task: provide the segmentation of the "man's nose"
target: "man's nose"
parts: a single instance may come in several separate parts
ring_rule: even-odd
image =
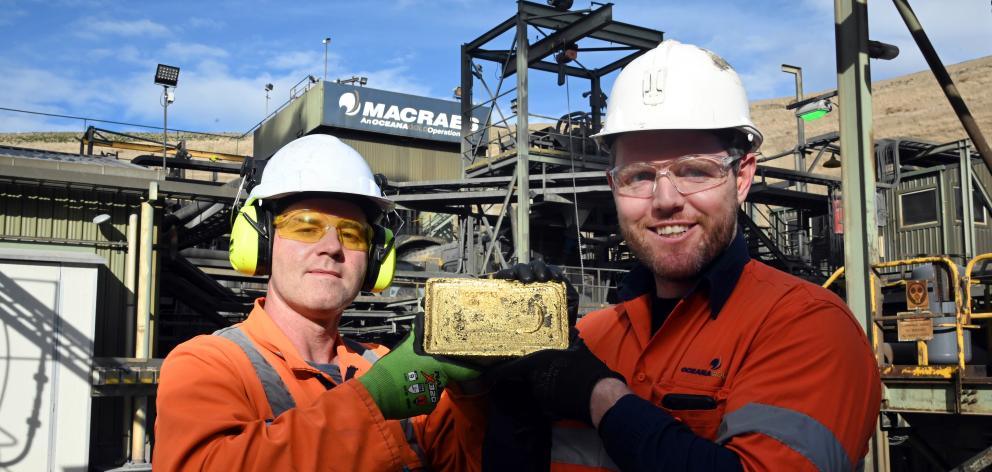
[[[685,198],[678,190],[673,176],[669,172],[665,171],[660,173],[656,176],[655,189],[652,202],[654,207],[662,210],[681,207],[684,204]]]
[[[325,228],[325,233],[321,239],[317,242],[320,253],[326,253],[336,258],[338,255],[343,254],[343,247],[336,229],[333,227]]]

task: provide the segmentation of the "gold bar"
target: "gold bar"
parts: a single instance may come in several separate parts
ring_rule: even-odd
[[[569,333],[565,287],[561,282],[523,283],[509,280],[456,278],[427,279],[424,300],[424,351],[429,354],[473,358],[493,358],[522,356],[544,349],[567,349]]]

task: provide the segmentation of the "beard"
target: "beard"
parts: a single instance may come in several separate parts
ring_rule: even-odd
[[[731,242],[736,232],[737,214],[738,206],[729,204],[726,211],[703,220],[698,223],[704,230],[700,241],[692,246],[679,251],[663,250],[653,246],[648,242],[645,234],[646,230],[635,222],[620,225],[621,233],[631,251],[639,261],[650,269],[656,278],[676,282],[688,282],[696,280],[705,267],[713,261]]]

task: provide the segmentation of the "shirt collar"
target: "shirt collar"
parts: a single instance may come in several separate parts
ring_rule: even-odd
[[[308,363],[297,350],[289,339],[275,323],[264,309],[265,298],[261,297],[255,300],[254,306],[248,317],[242,325],[259,347],[266,349],[285,360],[289,368],[295,371],[305,371],[314,373],[321,372]],[[339,333],[335,343],[335,349],[340,365],[342,356],[354,352],[349,349]]]
[[[706,288],[712,317],[716,319],[735,287],[745,266],[750,260],[746,241],[743,235],[742,229],[739,225],[736,235],[727,248],[723,251],[702,271],[699,282],[684,298],[687,298],[701,289]],[[648,293],[655,294],[655,287],[654,276],[648,267],[638,263],[623,279],[618,290],[618,296],[621,301],[628,301]]]

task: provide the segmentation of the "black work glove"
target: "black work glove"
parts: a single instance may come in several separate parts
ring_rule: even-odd
[[[555,418],[576,420],[591,425],[590,404],[592,390],[599,381],[605,378],[615,378],[625,382],[622,375],[613,371],[587,349],[585,344],[573,330],[572,344],[567,350],[542,350],[521,358],[507,362],[493,368],[488,374],[497,386],[505,382],[528,385],[533,399],[544,412]]]
[[[563,274],[560,268],[546,264],[540,260],[535,260],[527,264],[519,263],[495,273],[492,278],[516,280],[523,283],[556,281],[564,283],[566,288],[566,299],[569,322],[569,326],[574,326],[577,320],[579,301],[579,294],[571,283]]]

